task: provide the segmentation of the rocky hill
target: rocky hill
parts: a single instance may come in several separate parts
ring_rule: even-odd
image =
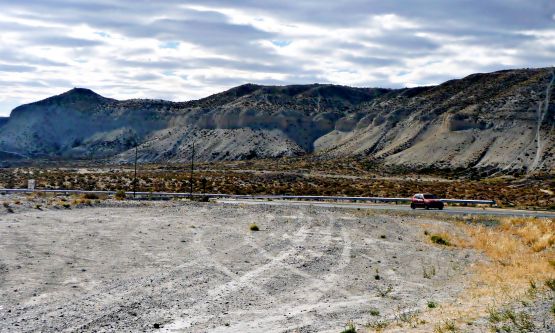
[[[357,88],[329,85],[264,86],[248,84],[200,100],[185,102],[171,102],[159,100],[132,100],[120,101],[103,97],[87,89],[74,89],[60,95],[16,108],[4,125],[0,122],[0,150],[4,156],[80,159],[86,158],[105,159],[112,162],[128,162],[134,158],[134,147],[138,146],[140,162],[184,162],[189,160],[193,141],[198,160],[228,160],[308,155],[324,158],[340,158],[348,155],[372,159],[384,164],[414,169],[472,169],[508,172],[552,171],[555,166],[555,110],[553,89],[555,74],[552,69],[523,69],[471,75],[463,79],[449,81],[437,86],[402,89]]]

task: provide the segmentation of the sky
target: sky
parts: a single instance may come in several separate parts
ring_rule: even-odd
[[[181,101],[201,98],[244,83],[280,85],[290,84],[329,83],[362,87],[381,87],[394,88],[436,84],[478,72],[489,72],[509,68],[546,67],[555,65],[555,0],[549,0],[235,0],[231,1],[215,0],[105,0],[87,1],[65,0],[0,0],[0,116],[7,116],[14,107],[55,95],[76,87],[89,88],[104,96],[120,99],[145,98]]]

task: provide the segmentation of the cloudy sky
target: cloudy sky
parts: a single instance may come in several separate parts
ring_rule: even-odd
[[[60,93],[75,87],[88,87],[105,96],[122,99],[133,98],[159,98],[179,101],[200,98],[246,82],[265,84],[331,83],[355,86],[396,87],[434,84],[473,73],[510,68],[554,66],[555,62],[555,0],[301,0],[158,0],[104,0],[88,1],[66,0],[0,0],[0,116],[7,115],[13,107]]]

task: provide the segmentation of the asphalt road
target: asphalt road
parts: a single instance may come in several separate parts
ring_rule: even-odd
[[[261,205],[286,206],[312,206],[363,209],[383,210],[394,211],[405,211],[409,212],[413,211],[408,204],[375,204],[367,203],[363,204],[359,203],[331,202],[304,201],[286,200],[272,200],[274,201],[262,200],[232,199],[219,199],[215,202],[234,204]],[[413,210],[420,213],[433,214],[470,215],[510,216],[527,217],[540,217],[555,218],[555,212],[519,210],[494,208],[485,208],[453,206],[446,205],[444,210],[431,210],[419,209]]]

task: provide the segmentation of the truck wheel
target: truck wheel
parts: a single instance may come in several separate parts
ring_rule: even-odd
[[[425,209],[428,210],[430,209],[428,205],[425,205]]]
[[[416,208],[414,204],[415,203],[411,203],[410,208],[414,210]]]

